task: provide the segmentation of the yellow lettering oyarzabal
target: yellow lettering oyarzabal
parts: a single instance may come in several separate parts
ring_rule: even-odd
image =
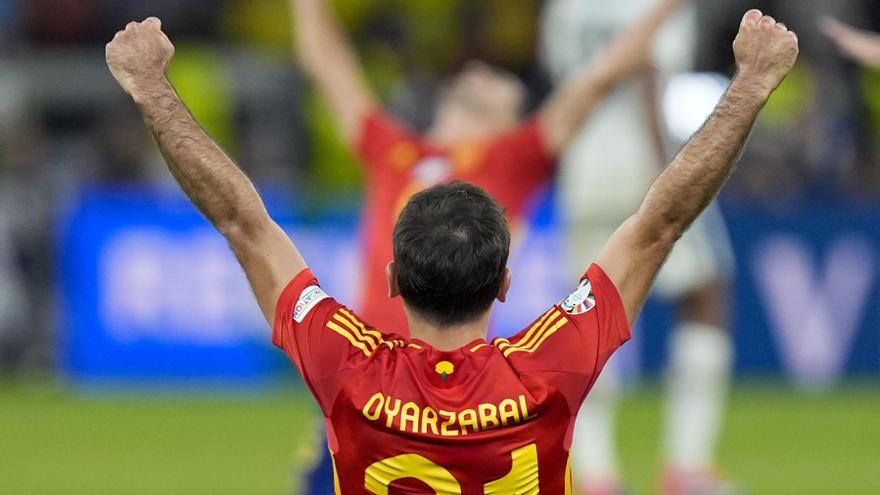
[[[429,406],[422,406],[410,401],[404,403],[399,399],[377,392],[367,400],[362,409],[362,414],[367,420],[382,423],[389,429],[445,437],[463,436],[500,427],[516,425],[533,418],[537,415],[529,413],[526,395],[520,395],[515,398],[506,398],[496,404],[488,403],[479,404],[474,408],[468,408],[457,411],[451,411],[435,409]]]

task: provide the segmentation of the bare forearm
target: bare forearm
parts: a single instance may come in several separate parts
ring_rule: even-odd
[[[355,141],[362,119],[376,104],[354,50],[326,4],[327,0],[290,0],[291,9],[295,20],[296,39],[295,50],[305,71],[317,86],[337,118],[344,136],[350,143]]]
[[[632,26],[617,34],[614,38],[591,62],[568,79],[550,98],[540,112],[540,116],[549,146],[556,151],[564,149],[596,107],[617,84],[645,69],[648,65],[650,43],[655,33],[672,14],[680,7],[682,0],[662,0],[647,14]]]
[[[335,59],[346,59],[350,63],[354,63],[354,55],[345,36],[341,31],[336,20],[328,9],[325,0],[290,0],[294,11],[296,38],[296,51],[303,64],[310,70],[320,70],[322,62],[328,62],[327,57],[331,56]]]
[[[600,252],[597,261],[618,288],[631,323],[637,316],[655,277],[676,241],[717,194],[733,169],[759,112],[769,97],[791,70],[797,58],[798,44],[796,35],[761,11],[752,9],[743,18],[734,46],[739,74],[701,130],[696,133],[651,187],[639,210],[614,233]]]
[[[585,67],[566,81],[539,111],[538,116],[548,147],[555,152],[563,150],[582,126],[587,117],[592,113],[597,105],[604,99],[614,86],[615,82],[614,76],[603,70],[595,70],[591,67]]]
[[[161,29],[161,21],[157,18],[148,18],[144,22],[131,22],[106,45],[106,57],[110,71],[123,90],[131,96],[140,109],[149,128],[154,136],[170,170],[185,193],[225,237],[245,272],[264,315],[271,325],[274,320],[275,305],[284,286],[307,266],[292,242],[278,225],[270,219],[256,191],[248,179],[198,125],[172,88],[165,75],[175,47]]]
[[[670,229],[675,236],[685,231],[717,194],[732,171],[741,153],[756,118],[769,95],[746,80],[737,79],[732,84],[702,129],[697,132],[655,182],[649,191],[639,211],[639,216],[647,226],[655,227],[659,235]]]
[[[630,322],[638,315],[656,274],[667,257],[675,242],[716,195],[731,172],[741,152],[756,117],[766,98],[740,81],[732,85],[702,129],[696,134],[658,178],[650,189],[639,210],[613,234],[598,256],[597,262],[603,267],[620,291]]]
[[[135,98],[137,104],[167,163],[169,169],[184,192],[213,225],[225,235],[230,229],[246,225],[266,215],[263,204],[249,179],[213,141],[203,130],[193,118],[168,81],[155,83],[150,90]]]

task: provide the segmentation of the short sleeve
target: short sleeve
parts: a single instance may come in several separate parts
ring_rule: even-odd
[[[301,375],[323,410],[327,415],[341,387],[340,374],[364,365],[383,339],[378,332],[368,327],[352,312],[337,302],[325,293],[310,270],[306,269],[295,277],[283,291],[277,304],[272,336],[273,344],[282,349],[300,371]]]
[[[601,267],[593,263],[582,278],[577,288],[557,306],[578,326],[594,326],[599,343],[609,354],[631,338],[631,331],[621,297],[616,287]],[[597,310],[594,315],[587,315],[593,309]]]
[[[550,384],[565,396],[573,412],[577,410],[610,357],[621,345],[630,339],[631,332],[622,302],[616,287],[598,265],[592,265],[573,292],[512,339],[495,344],[520,373],[533,375]]]
[[[407,160],[410,154],[417,153],[412,134],[403,124],[381,109],[377,108],[369,113],[361,123],[355,147],[355,151],[363,166],[368,169],[378,169],[390,166],[396,160]]]

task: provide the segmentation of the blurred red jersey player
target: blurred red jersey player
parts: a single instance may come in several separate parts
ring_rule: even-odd
[[[409,330],[399,301],[389,299],[384,267],[392,260],[391,232],[398,213],[411,195],[440,182],[463,179],[487,190],[501,202],[515,233],[519,232],[531,197],[552,177],[555,158],[615,84],[646,67],[650,38],[667,16],[677,8],[677,2],[667,1],[609,44],[605,54],[576,72],[527,119],[522,119],[526,96],[525,87],[515,76],[480,62],[469,63],[442,91],[433,121],[425,134],[413,133],[386,113],[369,87],[355,52],[322,0],[289,0],[295,17],[296,51],[303,70],[311,78],[329,106],[350,148],[355,151],[366,173],[366,195],[361,222],[363,279],[359,312],[379,329],[404,334]]]
[[[538,121],[534,120],[496,137],[472,140],[446,146],[432,144],[429,140],[412,132],[381,110],[376,109],[364,119],[355,150],[366,170],[366,195],[361,224],[364,259],[360,314],[378,328],[407,335],[407,323],[399,298],[389,299],[384,266],[393,258],[391,241],[394,224],[400,211],[412,195],[437,183],[458,179],[481,185],[506,207],[506,213],[515,233],[528,205],[536,190],[552,177],[554,154],[545,146]]]
[[[564,83],[540,105],[530,117],[522,119],[526,94],[523,84],[511,74],[479,62],[471,62],[450,79],[440,96],[432,123],[424,134],[413,133],[383,110],[367,82],[355,52],[329,10],[326,0],[289,0],[295,20],[295,50],[304,72],[311,78],[331,110],[349,147],[355,152],[365,172],[366,182],[361,224],[361,248],[360,300],[354,305],[364,319],[382,330],[408,336],[409,330],[399,299],[389,298],[385,270],[392,257],[391,233],[398,214],[410,195],[445,180],[462,179],[485,188],[501,202],[514,233],[522,236],[530,198],[552,175],[555,156],[563,150],[595,108],[618,83],[646,67],[651,36],[677,5],[667,1],[609,44],[604,55],[572,73]],[[329,453],[325,449],[320,461],[306,476],[302,493],[328,493],[332,468]]]

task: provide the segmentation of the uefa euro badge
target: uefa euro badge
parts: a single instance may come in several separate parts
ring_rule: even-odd
[[[435,372],[441,375],[441,379],[444,383],[448,376],[454,373],[454,366],[451,362],[447,361],[439,361],[435,366]]]
[[[560,304],[561,308],[567,313],[573,315],[579,315],[588,312],[596,306],[595,298],[591,291],[591,284],[588,279],[584,279],[575,290],[564,299]]]

